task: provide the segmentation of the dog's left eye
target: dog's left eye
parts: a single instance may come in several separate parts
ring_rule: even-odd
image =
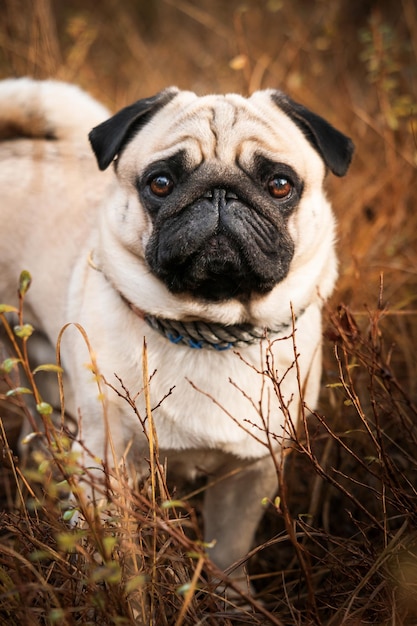
[[[149,187],[153,194],[157,196],[162,198],[168,196],[172,192],[174,187],[174,183],[172,179],[166,175],[162,174],[156,176],[149,181]]]
[[[275,176],[268,181],[268,190],[271,196],[276,199],[284,199],[290,196],[293,189],[293,185],[290,180],[283,176]]]

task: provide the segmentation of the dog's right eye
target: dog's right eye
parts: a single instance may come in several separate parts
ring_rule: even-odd
[[[171,194],[174,188],[174,183],[172,179],[168,176],[164,174],[160,174],[151,179],[148,184],[151,191],[154,195],[158,197],[163,198]]]

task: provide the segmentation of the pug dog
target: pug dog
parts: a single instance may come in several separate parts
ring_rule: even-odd
[[[354,153],[352,141],[319,116],[276,89],[255,92],[248,99],[236,94],[199,96],[173,87],[138,101],[111,116],[104,107],[74,85],[26,78],[5,80],[0,85],[0,186],[1,190],[0,269],[0,302],[14,304],[19,272],[28,269],[33,279],[25,301],[25,317],[54,347],[62,327],[62,362],[66,377],[66,409],[80,422],[76,446],[89,468],[100,459],[109,469],[123,459],[139,474],[149,471],[148,429],[143,377],[143,344],[146,339],[152,416],[161,458],[170,472],[191,479],[202,474],[208,478],[204,507],[205,535],[213,561],[224,570],[246,555],[263,512],[262,499],[273,497],[277,489],[277,469],[291,421],[295,425],[302,410],[315,408],[321,379],[321,308],[333,289],[337,273],[335,249],[335,220],[322,185],[329,171],[343,177]],[[85,335],[95,356],[96,376],[84,365],[91,360]],[[126,389],[135,406],[126,401]]]

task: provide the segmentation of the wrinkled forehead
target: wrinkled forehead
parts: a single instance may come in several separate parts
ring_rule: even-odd
[[[247,99],[235,94],[198,97],[190,92],[181,92],[178,96],[156,114],[131,143],[140,146],[135,153],[138,160],[136,164],[139,169],[148,165],[150,160],[155,161],[167,159],[180,151],[184,151],[191,165],[214,161],[241,164],[249,167],[254,158],[254,154],[261,154],[273,161],[287,163],[304,176],[314,168],[317,174],[325,172],[321,158],[304,137],[301,131],[284,112],[277,107],[266,92],[256,92],[251,98]]]

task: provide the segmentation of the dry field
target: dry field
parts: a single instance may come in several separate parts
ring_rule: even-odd
[[[199,494],[190,492],[180,503],[165,484],[156,449],[151,457],[152,479],[133,494],[122,475],[113,493],[113,508],[107,521],[89,516],[85,530],[70,530],[60,512],[58,494],[65,489],[64,476],[70,483],[74,466],[65,437],[49,428],[46,433],[54,461],[39,451],[36,467],[25,470],[16,457],[17,427],[27,412],[21,397],[6,397],[7,385],[16,386],[16,374],[0,354],[0,440],[2,448],[0,483],[0,626],[61,625],[243,625],[400,626],[417,625],[417,9],[414,0],[246,0],[26,0],[2,0],[0,14],[0,77],[28,75],[75,81],[114,109],[173,84],[202,93],[234,90],[245,94],[262,87],[278,87],[331,121],[355,140],[356,154],[347,178],[329,180],[329,191],[339,223],[340,283],[326,311],[323,389],[319,410],[295,432],[279,499],[267,506],[248,570],[258,595],[243,608],[227,613],[215,590],[204,581],[213,571],[200,540]],[[18,339],[15,350],[25,350]]]

